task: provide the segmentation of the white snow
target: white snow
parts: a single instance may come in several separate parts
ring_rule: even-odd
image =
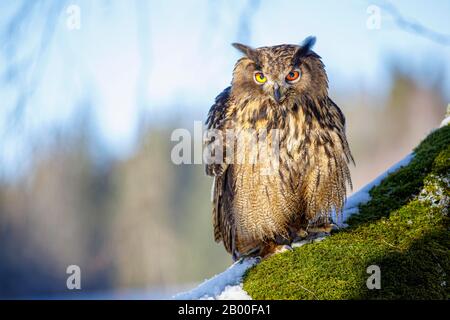
[[[441,122],[440,126],[441,128],[450,123],[450,104],[448,104],[447,109],[446,118]]]
[[[218,295],[216,299],[219,300],[252,300],[252,299],[243,288],[243,284],[241,282],[240,284],[232,286],[227,286],[223,292],[219,295]]]
[[[176,295],[173,299],[182,300],[207,299],[240,299],[248,296],[242,288],[241,282],[245,271],[257,263],[260,259],[256,258],[248,258],[236,262],[225,271],[205,281],[197,287],[190,291]]]
[[[440,127],[442,127],[449,124],[450,122],[450,116],[448,116],[448,117],[444,119],[441,123]]]

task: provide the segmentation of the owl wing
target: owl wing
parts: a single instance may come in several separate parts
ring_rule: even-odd
[[[328,98],[327,100],[328,106],[330,109],[334,124],[337,126],[337,130],[341,139],[342,144],[343,152],[345,156],[347,163],[352,162],[354,165],[354,159],[352,155],[346,138],[345,129],[345,124],[346,126],[345,120],[345,116],[337,105],[332,99]],[[348,182],[351,184],[351,181]]]
[[[212,194],[214,237],[216,242],[223,241],[225,247],[228,252],[232,252],[234,239],[233,234],[233,218],[230,210],[225,210],[225,204],[231,199],[225,199],[226,195],[232,194],[226,190],[231,187],[227,182],[227,178],[228,164],[223,161],[220,163],[206,164],[206,174],[214,177]],[[223,137],[225,137],[225,122],[227,119],[227,111],[230,106],[230,95],[231,87],[228,87],[220,94],[217,97],[214,104],[209,111],[206,123],[208,129],[214,129],[222,131]],[[212,138],[204,142],[208,146],[213,142]],[[226,149],[224,138],[222,151]],[[222,158],[225,159],[225,153]]]
[[[208,130],[214,129],[222,132],[222,137],[225,138],[224,126],[229,105],[229,99],[230,95],[231,87],[228,87],[220,94],[216,97],[214,105],[211,108],[209,112],[207,117],[206,124]],[[206,165],[206,174],[210,176],[219,176],[223,174],[227,167],[226,161],[222,161],[222,163],[214,163]],[[206,147],[210,147],[214,141],[214,137],[209,137],[205,142]],[[223,144],[222,150],[225,150],[225,144]],[[225,159],[225,154],[223,154],[221,159]],[[223,139],[223,143],[225,143],[225,139]],[[211,151],[214,153],[214,150]]]
[[[341,212],[346,199],[346,189],[347,185],[352,188],[351,178],[348,163],[354,161],[345,134],[345,118],[339,107],[329,97],[325,102],[330,117],[326,119],[327,129],[330,135],[327,135],[328,143],[323,145],[323,150],[319,149],[315,152],[320,152],[319,158],[324,160],[319,162],[309,174],[307,183],[303,196],[306,200],[308,205],[308,218],[315,223],[322,223],[322,217],[327,221],[329,212],[334,208],[337,212]]]

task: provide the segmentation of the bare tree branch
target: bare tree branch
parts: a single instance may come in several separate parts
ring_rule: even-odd
[[[0,36],[4,41],[3,46],[7,63],[6,69],[1,76],[1,81],[15,85],[17,90],[17,99],[11,114],[7,115],[9,127],[6,131],[16,128],[22,118],[29,101],[33,96],[45,69],[48,56],[48,48],[50,47],[55,30],[58,18],[66,1],[55,2],[47,1],[37,1],[35,2],[23,1],[16,13],[7,24],[5,31],[1,32]],[[39,42],[28,55],[19,59],[17,58],[27,43],[27,32],[36,21],[40,24],[35,36],[39,38]]]
[[[425,26],[419,22],[409,18],[404,17],[396,6],[389,2],[383,0],[379,5],[392,17],[395,24],[401,29],[409,33],[415,34],[424,38],[426,38],[436,43],[446,46],[450,46],[450,35],[438,32],[431,29]]]

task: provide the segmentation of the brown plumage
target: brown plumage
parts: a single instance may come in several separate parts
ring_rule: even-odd
[[[240,43],[233,45],[245,54],[235,65],[232,84],[218,96],[208,115],[206,122],[208,129],[214,129],[224,135],[233,129],[234,138],[230,140],[222,139],[223,149],[222,160],[206,165],[206,173],[215,178],[213,184],[213,219],[215,241],[223,241],[226,250],[236,258],[245,255],[268,255],[280,245],[289,244],[313,225],[327,224],[332,211],[340,212],[345,201],[347,184],[351,186],[348,163],[353,160],[345,135],[345,118],[339,108],[328,96],[328,80],[321,58],[310,49],[316,39],[310,37],[301,45],[283,45],[253,49]],[[247,161],[255,142],[246,133],[252,129],[257,130],[266,129],[268,145],[273,148],[276,142],[279,149],[277,166],[273,166],[273,159],[269,157],[271,172],[266,174],[267,163]],[[205,142],[210,147],[217,142],[217,138],[211,138]],[[256,150],[257,159],[264,158],[261,151]],[[238,163],[235,159],[245,159]],[[274,140],[277,132],[278,141]]]

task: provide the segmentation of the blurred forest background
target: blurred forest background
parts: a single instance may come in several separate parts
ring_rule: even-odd
[[[172,130],[183,127],[192,131],[194,120],[204,120],[214,97],[230,83],[233,64],[240,55],[228,44],[238,41],[256,46],[299,42],[312,33],[319,38],[315,49],[323,58],[329,74],[331,95],[346,114],[349,140],[357,165],[351,168],[355,191],[399,160],[442,120],[450,99],[449,80],[450,61],[449,40],[444,35],[450,31],[449,2],[404,1],[380,3],[381,25],[373,29],[366,22],[372,15],[371,2],[300,1],[83,1],[0,1],[0,298],[49,297],[73,297],[80,293],[66,290],[67,265],[79,265],[82,272],[82,293],[94,296],[160,298],[193,285],[225,269],[232,262],[223,247],[213,242],[210,210],[210,178],[206,177],[202,165],[174,165],[170,159]]]

